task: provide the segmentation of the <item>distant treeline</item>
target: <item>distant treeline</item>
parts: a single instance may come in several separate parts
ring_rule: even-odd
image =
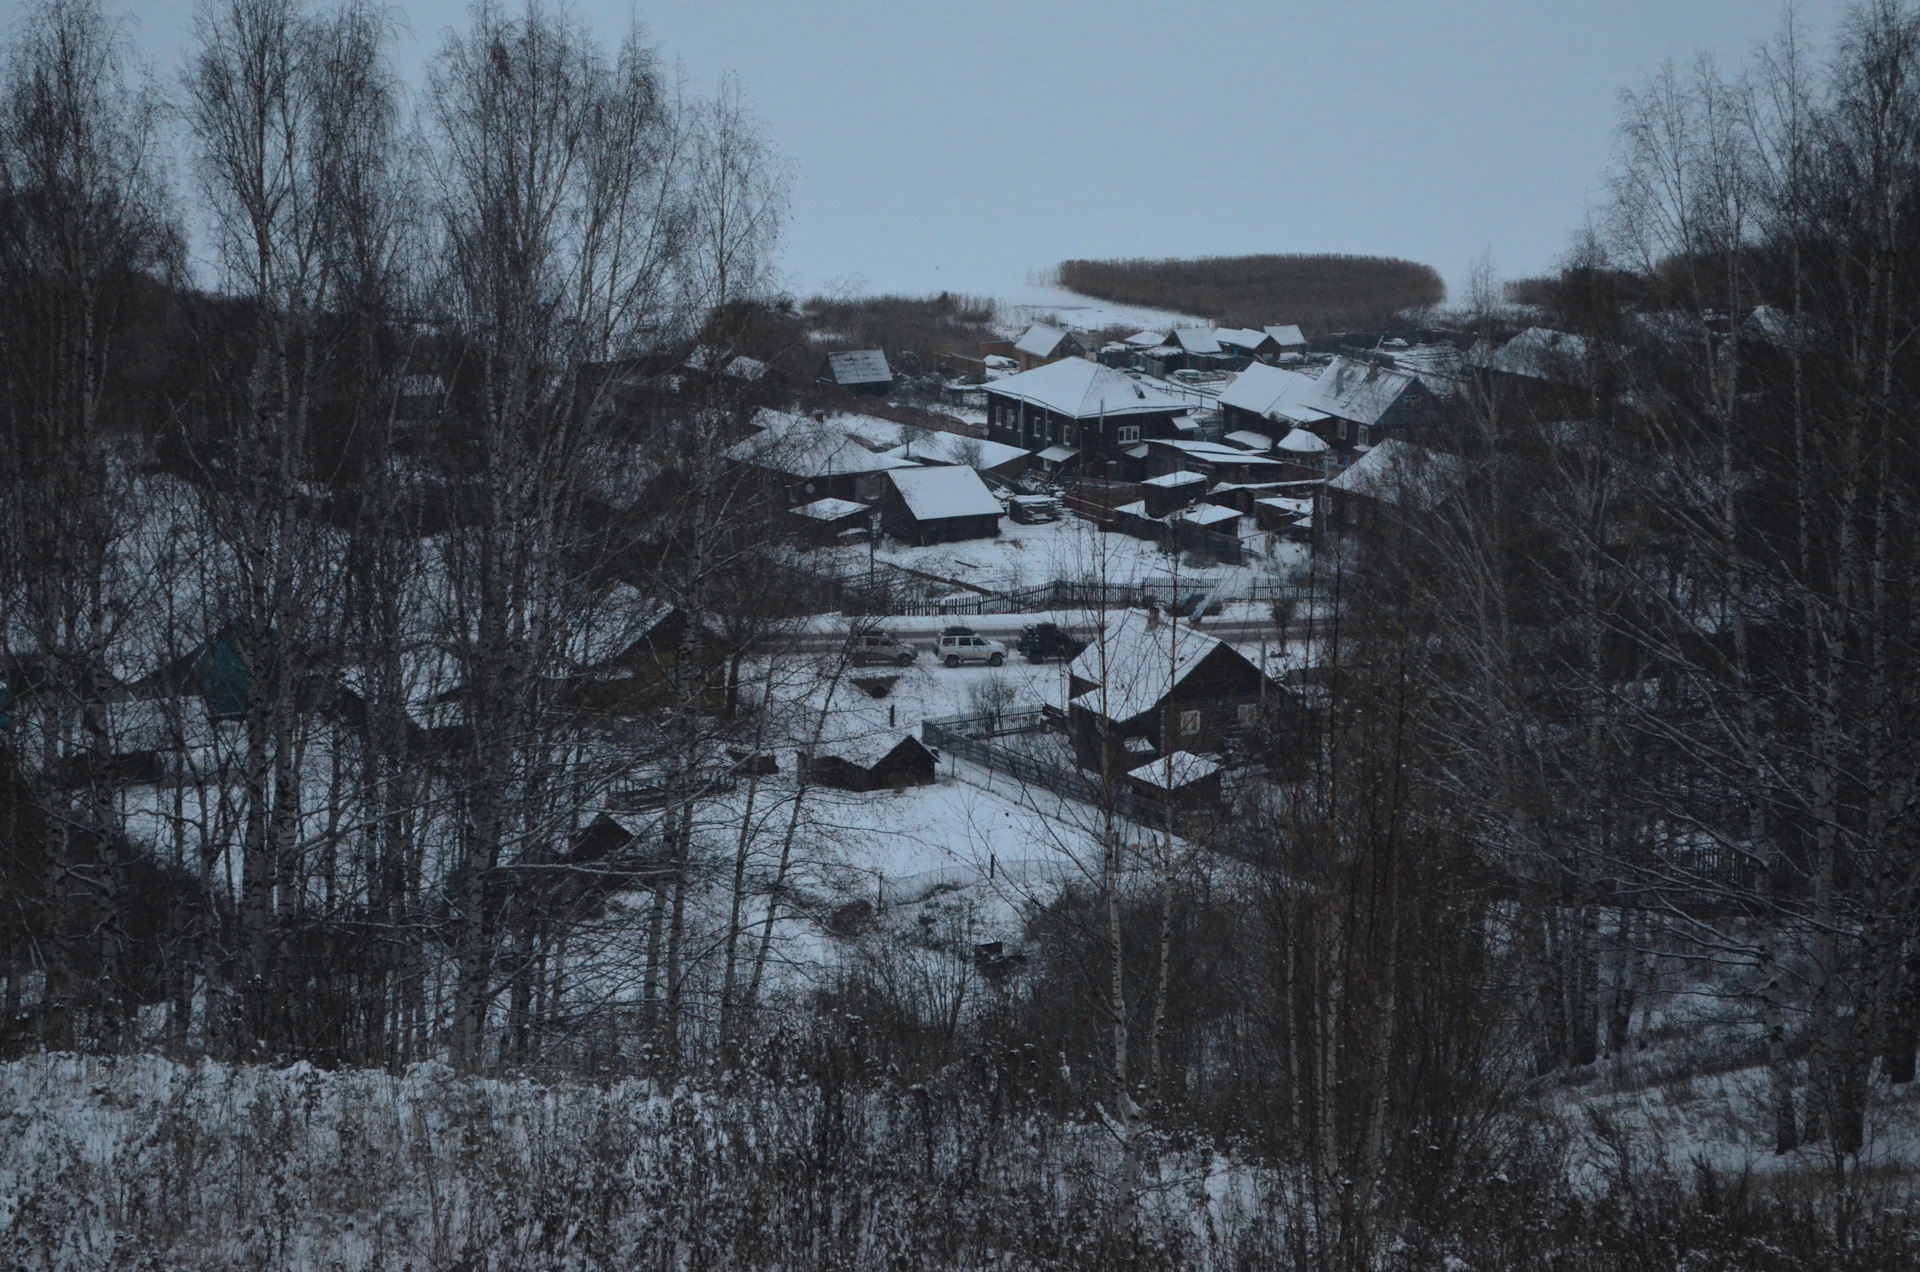
[[[1072,291],[1116,303],[1166,309],[1205,317],[1228,326],[1259,326],[1271,323],[1298,323],[1311,332],[1377,324],[1410,307],[1439,303],[1446,293],[1440,275],[1430,266],[1392,258],[1338,254],[1268,254],[1184,259],[1068,260],[1058,266],[1058,284]]]
[[[998,338],[993,326],[995,310],[992,299],[943,292],[931,297],[888,295],[854,298],[816,296],[804,302],[802,313],[824,349],[851,348],[880,348],[895,360],[905,351],[926,359],[951,350],[974,356],[981,341]]]

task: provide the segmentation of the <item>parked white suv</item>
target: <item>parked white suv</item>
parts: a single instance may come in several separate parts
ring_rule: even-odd
[[[950,668],[956,668],[965,662],[983,662],[996,668],[1005,662],[1007,647],[1000,642],[970,634],[942,634],[937,647],[937,656]]]

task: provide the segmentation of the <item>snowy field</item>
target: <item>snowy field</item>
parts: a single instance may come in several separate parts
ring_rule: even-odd
[[[1029,282],[1020,286],[1002,289],[996,297],[1000,326],[1013,339],[1035,320],[1051,317],[1068,329],[1090,331],[1119,327],[1165,332],[1177,327],[1211,325],[1207,319],[1168,310],[1119,304],[1081,295],[1047,282]]]

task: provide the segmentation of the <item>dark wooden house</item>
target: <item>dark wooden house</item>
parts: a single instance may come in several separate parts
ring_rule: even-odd
[[[1258,721],[1263,679],[1260,670],[1238,650],[1208,634],[1153,611],[1135,609],[1109,617],[1102,634],[1069,667],[1068,731],[1078,760],[1086,769],[1099,769],[1103,746],[1110,754],[1112,767],[1132,769],[1145,760],[1174,751],[1219,752],[1228,740]]]
[[[1068,358],[986,384],[989,439],[1030,451],[1054,453],[1047,461],[1051,469],[1070,469],[1089,476],[1117,475],[1122,453],[1148,439],[1178,436],[1174,421],[1191,410],[1187,403],[1138,382],[1118,370],[1081,358]]]

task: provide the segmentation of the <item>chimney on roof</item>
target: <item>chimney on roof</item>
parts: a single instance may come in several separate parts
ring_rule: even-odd
[[[826,412],[817,410],[813,413],[813,417],[816,422],[824,423],[826,419]]]

